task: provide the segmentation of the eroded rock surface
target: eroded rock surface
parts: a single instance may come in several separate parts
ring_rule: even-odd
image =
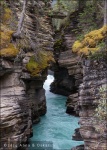
[[[53,33],[51,25],[51,20],[48,16],[48,10],[51,9],[50,0],[45,3],[41,0],[39,1],[33,0],[35,1],[28,1],[25,12],[25,16],[23,24],[21,31],[21,37],[18,39],[13,37],[13,41],[11,40],[16,47],[18,47],[19,51],[18,55],[13,54],[9,48],[9,53],[5,54],[3,49],[0,57],[0,85],[1,93],[0,91],[1,103],[1,123],[0,127],[1,133],[1,149],[16,150],[20,143],[24,143],[28,141],[28,140],[32,135],[32,124],[40,121],[40,116],[45,114],[47,109],[46,106],[45,90],[43,88],[44,81],[46,80],[48,64],[51,62],[46,62],[46,58],[45,60],[46,66],[43,66],[43,70],[41,67],[39,72],[36,77],[36,73],[32,75],[31,70],[26,68],[26,66],[32,56],[35,56],[35,60],[39,62],[39,52],[44,51],[42,55],[45,58],[49,52],[53,50]],[[17,25],[21,15],[23,3],[24,1],[19,0],[18,4],[16,1],[5,1],[8,8],[8,12],[11,12],[14,19],[7,23],[3,23],[2,26],[3,27],[2,32],[5,32],[4,26],[8,27],[15,31],[17,30]],[[17,147],[4,147],[3,143],[10,144],[12,141]],[[36,70],[38,69],[33,68]],[[8,49],[8,44],[7,47]]]
[[[106,61],[99,61],[101,62],[89,60],[85,60],[83,66],[83,84],[81,84],[79,94],[80,94],[79,98],[79,102],[80,108],[81,108],[79,113],[80,117],[80,121],[79,122],[81,127],[80,128],[80,133],[85,143],[84,145],[84,149],[87,150],[106,150],[107,148],[107,133],[106,120],[101,122],[99,122],[99,118],[96,118],[95,115],[95,109],[97,108],[100,98],[101,100],[99,92],[100,87],[106,87],[107,89],[107,65]]]
[[[67,106],[66,112],[70,114],[77,115],[78,117],[78,90],[79,86],[82,82],[83,77],[82,74],[83,74],[81,62],[81,57],[76,55],[77,54],[72,53],[72,46],[75,40],[76,40],[76,36],[73,30],[78,28],[77,27],[78,21],[77,22],[78,14],[79,12],[77,11],[73,13],[75,14],[71,14],[69,20],[68,24],[66,27],[62,27],[61,31],[57,32],[55,38],[56,40],[54,46],[54,54],[56,62],[56,63],[53,68],[54,70],[54,75],[55,79],[53,83],[51,85],[51,91],[55,93],[60,94],[67,96],[69,96],[67,100],[66,106]]]

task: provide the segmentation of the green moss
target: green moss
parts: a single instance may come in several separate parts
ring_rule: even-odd
[[[35,59],[33,55],[30,59],[29,63],[26,65],[27,70],[31,73],[32,76],[37,76],[40,70],[38,67],[39,67],[38,63],[34,61],[36,60]]]
[[[33,56],[32,56],[26,66],[27,70],[30,72],[31,76],[39,76],[42,72],[44,69],[48,67],[51,61],[54,61],[54,59],[52,55],[52,53],[43,51],[42,51],[38,54],[37,58],[38,57],[37,61],[36,58]]]
[[[56,39],[55,45],[61,45],[62,43],[62,39],[58,39],[57,41]]]
[[[65,48],[63,44],[63,37],[60,39],[56,40],[56,41],[54,45],[54,50],[57,52],[61,51],[62,49],[62,51],[66,49]]]

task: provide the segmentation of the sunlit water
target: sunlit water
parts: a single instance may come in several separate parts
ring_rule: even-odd
[[[72,140],[72,136],[74,133],[75,128],[79,128],[78,121],[79,118],[72,116],[69,115],[65,113],[66,109],[65,105],[66,101],[66,97],[51,93],[49,90],[49,86],[54,79],[53,76],[49,75],[48,75],[47,79],[44,84],[44,87],[46,91],[47,107],[47,112],[45,116],[41,117],[41,122],[36,125],[33,126],[33,136],[30,140],[30,143],[33,143],[33,141],[52,141],[53,143],[53,148],[59,150],[71,150],[71,148],[76,146],[82,144],[82,142],[74,141]],[[29,149],[31,150],[31,148]]]

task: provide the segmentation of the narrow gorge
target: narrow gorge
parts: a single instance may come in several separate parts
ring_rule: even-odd
[[[45,144],[45,142],[46,140],[47,142],[47,144],[52,142],[52,147],[50,147],[50,150],[52,149],[56,149],[60,150],[65,149],[70,149],[78,145],[83,144],[83,142],[82,141],[78,141],[78,142],[71,139],[71,135],[75,134],[74,133],[75,128],[77,128],[79,127],[78,122],[79,118],[77,117],[71,116],[65,113],[66,105],[65,107],[66,101],[66,97],[64,96],[59,95],[51,93],[49,90],[50,90],[50,87],[49,87],[51,83],[54,79],[52,75],[48,75],[47,79],[44,84],[44,88],[46,91],[47,108],[47,112],[45,116],[41,117],[41,120],[39,124],[33,126],[33,136],[30,140],[30,144],[33,145],[34,141],[38,141]],[[31,147],[30,150],[33,150],[33,147]],[[45,138],[45,140],[44,141],[44,136]]]
[[[21,0],[17,1],[7,0],[0,0],[1,22],[1,28],[0,32],[1,36],[0,49],[0,114],[1,118],[0,129],[0,149],[3,150],[78,150],[107,150],[107,81],[107,14],[107,4],[106,0],[102,1],[93,0],[89,1],[73,0]]]

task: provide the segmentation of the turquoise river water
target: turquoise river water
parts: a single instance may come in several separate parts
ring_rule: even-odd
[[[47,112],[45,116],[41,117],[41,122],[33,126],[33,136],[30,140],[31,145],[34,141],[49,141],[53,143],[53,149],[56,150],[71,150],[71,148],[81,144],[83,144],[83,142],[79,141],[74,141],[72,140],[72,136],[74,133],[75,128],[77,128],[79,127],[78,122],[79,118],[72,116],[69,115],[65,113],[66,109],[65,102],[66,104],[66,97],[64,96],[59,95],[51,93],[49,90],[49,87],[51,83],[54,79],[53,76],[49,75],[48,75],[47,79],[44,84],[44,88],[46,91],[47,108]],[[37,149],[35,148],[35,150],[39,150]],[[32,148],[29,149],[32,150]],[[47,149],[50,150],[52,149]],[[45,150],[44,148],[43,150]]]

